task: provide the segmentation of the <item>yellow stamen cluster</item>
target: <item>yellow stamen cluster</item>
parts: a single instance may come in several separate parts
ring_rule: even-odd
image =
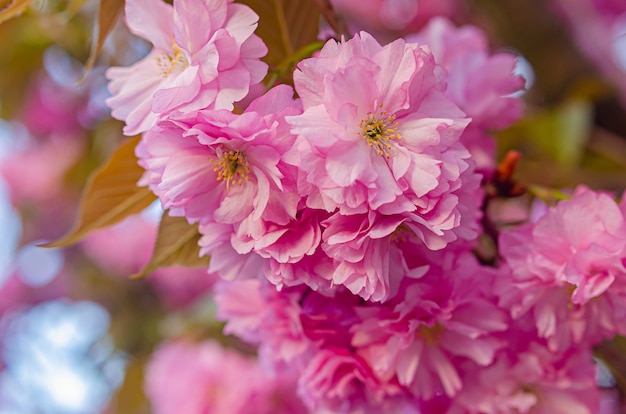
[[[416,236],[414,232],[404,223],[398,226],[390,236],[392,242],[402,243]]]
[[[439,343],[440,337],[444,331],[444,327],[438,323],[432,326],[422,325],[417,332],[419,336],[425,340],[428,345],[435,345]]]
[[[188,67],[189,63],[185,53],[174,41],[173,48],[173,55],[163,54],[157,57],[157,63],[160,69],[163,76],[166,77],[173,73],[175,71],[181,71]]]
[[[367,118],[360,122],[361,136],[366,139],[369,146],[373,148],[380,155],[389,158],[390,156],[391,145],[390,141],[394,139],[401,140],[401,135],[396,133],[398,126],[395,115],[389,115],[386,110],[382,110],[382,104],[379,104],[376,112],[367,112]]]
[[[231,185],[242,184],[244,180],[248,181],[250,172],[249,163],[246,159],[243,152],[234,150],[218,150],[218,161],[211,160],[215,165],[213,171],[217,172],[217,180],[226,182],[227,191],[230,191]]]

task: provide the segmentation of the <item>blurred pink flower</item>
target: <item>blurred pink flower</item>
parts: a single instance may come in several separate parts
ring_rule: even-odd
[[[263,321],[262,316],[266,307],[266,299],[262,296],[260,288],[262,281],[259,279],[242,279],[244,280],[224,281],[218,281],[215,286],[215,292],[214,296],[217,307],[216,319],[227,321],[223,331],[226,335],[235,335],[247,342],[255,345],[260,342],[262,333],[261,328]]]
[[[264,365],[280,369],[286,366],[299,370],[311,354],[312,344],[305,335],[300,316],[301,312],[301,305],[299,301],[306,290],[300,287],[290,288],[285,288],[278,293],[266,280],[249,280],[220,281],[216,284],[215,299],[218,306],[217,318],[227,322],[224,332],[234,334],[249,342],[259,345],[259,357]]]
[[[79,135],[81,127],[80,116],[85,117],[84,110],[86,98],[84,90],[73,88],[65,88],[57,84],[47,76],[41,75],[28,92],[19,117],[33,135],[40,137],[46,137],[54,135]]]
[[[272,414],[282,412],[304,412],[304,408],[295,393],[296,378],[290,375],[274,375],[264,372],[256,360],[225,348],[212,341],[197,343],[182,341],[172,341],[160,345],[147,365],[144,387],[155,414],[175,414],[179,413],[192,414]]]
[[[407,41],[415,41],[421,45],[427,45],[434,56],[436,63],[443,66],[447,72],[445,94],[464,111],[472,120],[470,125],[483,129],[503,129],[522,117],[523,101],[519,98],[510,95],[524,89],[524,79],[514,73],[517,57],[513,54],[506,52],[490,54],[487,37],[478,27],[468,26],[456,28],[452,22],[443,18],[433,18],[424,29],[417,34],[407,37]]]
[[[74,135],[56,134],[37,140],[28,135],[19,136],[12,151],[0,160],[0,175],[7,187],[10,200],[13,205],[24,212],[28,211],[28,220],[22,221],[22,243],[49,241],[61,237],[75,219],[75,212],[78,195],[78,189],[68,185],[67,176],[83,154],[86,142]]]
[[[68,197],[65,180],[65,176],[73,165],[78,161],[84,151],[84,143],[72,136],[56,136],[40,141],[29,140],[26,144],[20,143],[24,147],[15,151],[0,161],[0,174],[7,183],[11,200],[16,205],[31,203],[47,203],[57,198]]]
[[[356,33],[363,30],[373,34],[379,41],[384,42],[395,39],[400,35],[417,31],[435,16],[453,16],[457,14],[462,5],[456,0],[330,0],[336,10],[346,21],[351,32]]]
[[[571,200],[560,201],[556,207],[550,209],[537,221],[503,233],[500,238],[501,253],[510,270],[510,277],[502,277],[496,288],[502,305],[510,309],[514,319],[530,311],[534,317],[539,335],[547,340],[552,350],[568,348],[573,343],[597,344],[601,340],[623,332],[626,321],[626,220],[616,203],[609,195],[592,191],[584,187],[579,187]]]
[[[67,296],[71,289],[71,279],[73,275],[69,269],[65,267],[49,282],[42,286],[33,287],[26,284],[21,278],[19,270],[14,272],[0,280],[0,317],[4,314],[17,309],[34,305],[43,302]]]
[[[153,287],[158,298],[167,306],[174,308],[181,308],[191,304],[209,293],[218,277],[215,273],[207,273],[207,269],[200,267],[172,266],[160,268],[151,274],[147,276],[147,283]]]
[[[150,128],[160,116],[164,116],[176,111],[187,113],[206,108],[233,110],[233,104],[246,96],[251,86],[260,82],[266,74],[267,65],[259,60],[267,53],[267,49],[259,37],[253,34],[259,17],[247,6],[227,0],[175,1],[173,7],[163,1],[139,0],[126,1],[126,22],[134,34],[151,42],[154,47],[146,57],[132,66],[112,68],[107,71],[107,77],[111,80],[109,88],[113,96],[106,101],[112,109],[113,117],[127,122],[123,132],[127,135],[138,134]]]
[[[139,215],[129,217],[115,225],[97,230],[91,233],[82,241],[81,246],[86,255],[94,261],[112,276],[127,277],[141,270],[150,260],[157,234],[157,223]]]
[[[492,414],[507,414],[513,412],[523,414],[595,414],[599,412],[600,391],[595,383],[595,368],[590,349],[576,347],[560,353],[553,353],[530,332],[521,332],[517,333],[524,337],[522,346],[518,345],[499,351],[494,363],[487,367],[468,367],[464,371],[464,387],[452,401],[452,406],[447,412],[451,414],[471,413]]]
[[[299,384],[299,392],[308,407],[314,411],[341,413],[353,413],[372,412],[373,406],[380,412],[392,413],[396,411],[383,410],[385,397],[402,393],[398,385],[382,382],[378,380],[364,360],[357,355],[345,349],[322,349],[314,355],[302,374]]]
[[[445,94],[455,103],[473,120],[461,136],[461,141],[470,151],[480,171],[488,172],[495,167],[495,144],[492,138],[488,136],[488,131],[506,128],[522,117],[523,103],[520,97],[512,94],[524,90],[524,79],[514,73],[518,58],[511,53],[501,52],[490,54],[487,36],[477,27],[471,26],[455,27],[452,22],[444,18],[438,17],[430,20],[420,32],[406,37],[407,41],[416,42],[421,45],[427,45],[433,54],[436,62],[447,70]]]

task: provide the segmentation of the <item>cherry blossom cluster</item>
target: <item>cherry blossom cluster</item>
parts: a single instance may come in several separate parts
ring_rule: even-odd
[[[612,196],[581,187],[568,200],[536,212],[530,222],[502,233],[496,263],[481,264],[474,253],[483,230],[484,184],[495,170],[493,131],[507,127],[522,116],[522,103],[515,93],[523,90],[524,80],[515,73],[515,55],[490,52],[485,35],[476,27],[457,28],[445,18],[430,19],[420,32],[383,44],[363,30],[348,38],[330,39],[316,55],[299,62],[293,75],[294,86],[279,84],[261,94],[259,86],[268,68],[260,59],[268,49],[254,32],[259,18],[249,7],[226,0],[174,1],[174,5],[146,0],[127,0],[125,17],[132,32],[152,42],[154,49],[133,67],[109,69],[112,115],[126,122],[125,134],[143,133],[135,152],[146,172],[138,185],[149,186],[171,216],[182,216],[200,229],[200,253],[211,257],[208,273],[221,279],[214,288],[219,317],[226,321],[226,332],[258,346],[259,359],[272,373],[297,377],[297,393],[311,412],[596,413],[600,401],[591,349],[601,341],[626,332],[626,202],[618,204]],[[147,384],[155,404],[177,404],[187,392],[196,404],[195,388],[160,386],[156,371],[172,369],[154,363]],[[195,365],[197,350],[174,344],[171,352],[186,353]],[[160,390],[182,395],[161,401]],[[224,402],[233,396],[224,390]]]

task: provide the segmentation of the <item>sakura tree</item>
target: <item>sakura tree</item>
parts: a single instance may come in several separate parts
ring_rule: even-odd
[[[19,32],[18,23],[30,24],[47,44],[26,83],[32,88],[8,111],[10,84],[1,80],[0,115],[13,120],[10,131],[26,136],[0,164],[12,203],[24,219],[23,242],[60,253],[65,267],[58,272],[56,289],[22,286],[24,267],[17,266],[0,291],[13,305],[0,308],[10,321],[16,304],[36,304],[57,297],[90,299],[109,309],[115,349],[126,354],[126,380],[111,386],[112,397],[97,409],[102,412],[209,413],[340,413],[605,414],[622,412],[626,387],[626,143],[624,95],[626,74],[626,9],[619,1],[577,0],[575,6],[560,0],[522,2],[399,0],[109,0],[49,4],[41,11],[27,0],[11,0],[0,12],[0,39]],[[80,32],[93,27],[93,40],[77,61],[68,42],[77,36],[55,32],[63,20]],[[5,52],[15,65],[23,56]],[[56,37],[37,32],[51,26]]]

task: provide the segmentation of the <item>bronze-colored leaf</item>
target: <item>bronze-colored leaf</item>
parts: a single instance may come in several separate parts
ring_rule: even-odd
[[[594,352],[595,356],[604,362],[611,373],[617,385],[622,392],[626,391],[626,338],[618,335],[613,338],[613,339],[605,341],[594,348]]]
[[[68,234],[59,240],[45,245],[47,247],[56,247],[67,246],[80,240],[91,231],[112,225],[129,216],[140,212],[150,205],[156,198],[152,192],[146,187],[138,187],[136,184],[144,172],[143,168],[138,165],[134,150],[141,137],[137,136],[123,143],[103,166],[93,172],[88,181],[81,200],[78,216],[73,228]]]
[[[85,72],[87,73],[92,69],[106,39],[111,31],[114,27],[124,7],[124,0],[100,0],[97,16],[96,24],[94,26],[91,49],[89,57],[85,65]]]
[[[139,272],[131,276],[133,278],[141,278],[146,276],[158,269],[160,267],[178,265],[192,267],[208,267],[210,259],[208,256],[200,257],[200,249],[198,245],[201,236],[198,230],[198,225],[190,225],[184,217],[171,217],[165,211],[160,223],[154,250],[149,263]]]
[[[260,16],[259,25],[255,34],[260,36],[266,44],[269,50],[267,55],[263,60],[270,65],[270,70],[275,70],[299,50],[307,45],[316,42],[320,19],[320,12],[314,0],[242,0],[241,2],[252,8]]]
[[[1,23],[24,12],[31,2],[33,0],[12,0],[6,1],[0,1],[0,23]]]
[[[112,396],[102,414],[128,413],[141,414],[146,414],[150,413],[150,404],[144,393],[144,383],[145,367],[149,359],[149,355],[144,351],[138,355],[133,355],[130,359],[125,369],[123,382],[119,388]]]

